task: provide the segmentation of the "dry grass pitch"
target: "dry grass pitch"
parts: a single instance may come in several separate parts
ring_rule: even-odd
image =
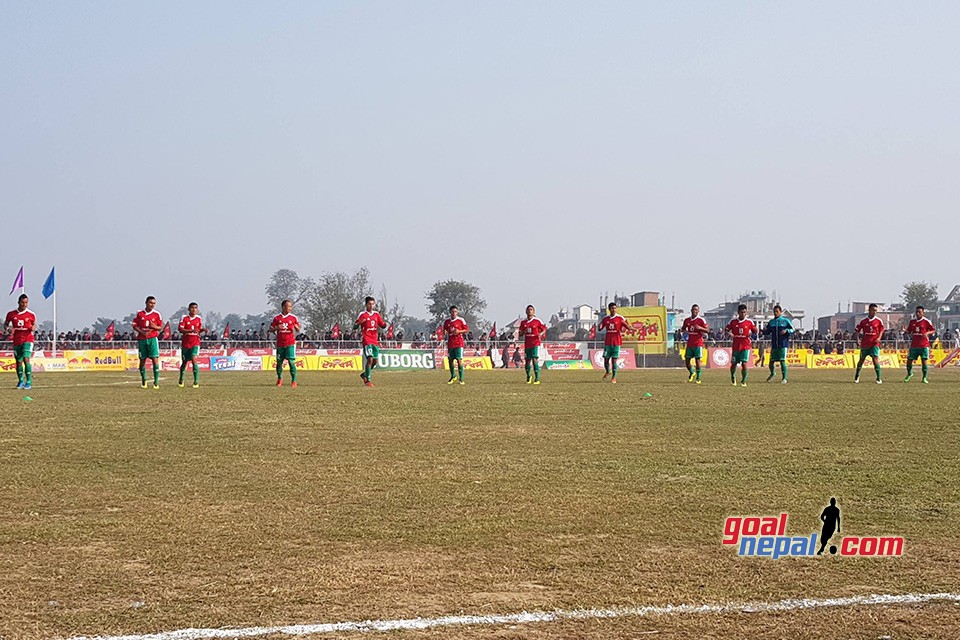
[[[13,388],[0,392],[0,637],[7,639],[138,634],[193,627],[239,627],[565,608],[744,601],[960,590],[960,374],[934,371],[931,385],[901,384],[902,372],[888,371],[884,385],[851,383],[851,373],[793,371],[790,385],[765,384],[757,371],[746,388],[732,388],[725,372],[709,371],[702,386],[685,383],[685,371],[627,371],[616,386],[601,383],[597,372],[546,372],[541,387],[526,386],[517,372],[468,373],[467,386],[446,386],[444,373],[378,373],[370,390],[353,374],[302,373],[299,390],[272,387],[271,372],[205,374],[200,389],[179,389],[167,373],[160,391],[139,389],[136,373],[39,375],[29,403]],[[942,603],[773,613],[631,618],[393,633],[403,638],[865,637],[958,637],[960,605]],[[843,509],[843,534],[904,536],[904,558],[745,559],[719,543],[727,515],[790,513],[789,533],[819,532],[818,514],[832,495]]]

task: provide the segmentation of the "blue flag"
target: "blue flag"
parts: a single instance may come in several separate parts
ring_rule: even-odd
[[[43,285],[42,292],[44,298],[48,298],[54,294],[55,290],[55,268],[56,267],[52,268],[50,273]]]

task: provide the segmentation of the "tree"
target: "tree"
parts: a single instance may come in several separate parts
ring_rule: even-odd
[[[239,314],[233,313],[228,313],[223,319],[224,324],[230,326],[231,333],[234,331],[239,331],[243,329],[243,318]]]
[[[277,312],[283,300],[290,299],[295,305],[308,299],[316,285],[311,278],[301,278],[295,271],[288,269],[280,269],[274,273],[265,288],[265,292],[269,307],[267,313]]]
[[[369,271],[365,267],[352,274],[342,272],[324,273],[316,282],[303,301],[303,317],[310,326],[319,331],[329,330],[335,323],[340,323],[341,332],[351,330],[354,321],[363,307],[363,301],[370,293]]]
[[[405,308],[395,297],[392,303],[389,303],[388,293],[385,285],[381,285],[378,301],[382,316],[388,325],[394,324],[396,331],[406,327],[405,322],[407,317],[405,314]]]
[[[466,282],[453,280],[449,280],[435,283],[432,289],[424,295],[429,302],[427,309],[434,327],[440,324],[449,315],[449,306],[457,305],[461,315],[469,324],[479,326],[483,322],[482,315],[487,306],[479,288]]]
[[[918,282],[911,282],[904,284],[903,290],[901,296],[908,314],[912,313],[916,306],[923,306],[935,323],[939,307],[938,285],[923,281]]]

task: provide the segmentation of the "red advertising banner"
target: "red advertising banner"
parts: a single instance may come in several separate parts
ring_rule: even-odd
[[[620,347],[620,355],[617,361],[618,365],[618,369],[636,369],[636,361],[633,349]],[[603,360],[604,351],[601,349],[591,349],[589,352],[590,361],[595,368],[602,369],[604,365]]]

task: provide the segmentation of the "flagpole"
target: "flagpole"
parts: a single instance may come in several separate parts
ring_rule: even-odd
[[[56,319],[57,315],[56,308],[56,302],[57,298],[56,294],[56,290],[54,290],[53,295],[53,325],[52,348],[52,352],[51,357],[56,358],[56,341],[57,337],[56,330]]]

